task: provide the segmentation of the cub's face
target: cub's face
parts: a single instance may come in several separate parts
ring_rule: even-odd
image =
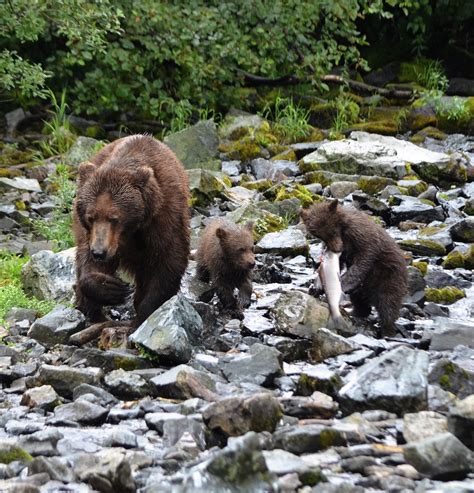
[[[220,244],[227,261],[235,268],[239,270],[246,271],[252,270],[255,266],[254,242],[252,233],[253,227],[253,223],[247,223],[244,227],[236,230],[230,230],[223,228],[219,228],[216,230],[216,234],[219,239]]]
[[[337,253],[343,251],[343,243],[341,235],[341,231],[340,214],[338,210],[338,205],[337,201],[314,204],[311,208],[302,210],[300,214],[303,221],[309,233],[313,236],[322,240],[330,250]]]

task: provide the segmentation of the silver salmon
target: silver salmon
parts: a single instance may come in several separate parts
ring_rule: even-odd
[[[319,279],[326,295],[329,307],[330,314],[327,329],[338,329],[342,331],[351,329],[351,324],[343,318],[339,306],[342,294],[340,275],[340,269],[339,260],[342,253],[336,253],[326,249],[322,256],[318,272]]]

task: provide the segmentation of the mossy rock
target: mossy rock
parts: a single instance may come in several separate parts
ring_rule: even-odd
[[[254,224],[253,234],[255,243],[259,242],[267,233],[271,233],[281,231],[287,228],[287,224],[285,220],[281,217],[270,213],[266,213],[261,217],[256,220]]]
[[[383,135],[393,136],[397,134],[399,130],[396,122],[389,120],[382,120],[378,121],[370,121],[361,123],[357,123],[350,126],[350,130],[354,130],[361,131]]]
[[[468,215],[474,215],[474,198],[472,198],[466,200],[465,205],[463,209],[463,212]]]
[[[228,187],[232,185],[228,177],[222,173],[212,171],[203,169],[192,169],[187,170],[191,194],[191,206],[206,206],[215,198],[220,196]]]
[[[416,255],[425,256],[442,256],[446,254],[446,249],[442,244],[432,240],[417,239],[415,240],[403,240],[398,243],[400,247],[404,250],[412,252]]]
[[[442,187],[448,187],[453,183],[465,183],[467,180],[467,173],[466,166],[460,162],[453,160],[441,168],[435,164],[427,163],[412,165],[415,172],[422,180]]]
[[[325,139],[326,135],[323,130],[322,130],[318,128],[312,127],[312,129],[308,136],[304,140],[307,142],[319,142]]]
[[[21,171],[19,170],[6,167],[0,167],[0,178],[12,178],[17,177],[22,175]]]
[[[441,141],[446,139],[446,134],[437,128],[436,127],[428,126],[415,134],[409,139],[411,142],[416,144],[423,143],[427,137],[430,138]]]
[[[234,160],[249,161],[256,158],[261,156],[262,149],[250,136],[245,138],[234,142],[221,143],[218,148],[219,151],[226,154],[229,158]]]
[[[312,171],[310,172],[306,172],[304,178],[304,184],[308,184],[319,183],[323,187],[330,185],[334,180],[330,177],[333,175],[329,172],[319,171]]]
[[[266,191],[271,188],[273,184],[272,180],[268,179],[263,179],[259,180],[247,181],[242,181],[240,185],[250,190],[256,190],[262,192]]]
[[[429,301],[442,304],[452,304],[466,296],[465,291],[459,288],[452,286],[448,286],[443,288],[425,288],[425,295],[426,301]]]
[[[314,376],[310,376],[304,373],[302,373],[299,378],[297,384],[296,395],[309,396],[316,391],[322,392],[329,395],[333,396],[337,395],[338,390],[342,387],[342,382],[339,376],[335,375],[328,379],[320,379]]]
[[[280,153],[272,157],[271,160],[284,160],[296,162],[298,160],[295,151],[292,149],[287,149],[287,150]]]
[[[462,252],[456,249],[450,252],[445,258],[442,265],[445,269],[454,269],[459,268],[474,269],[474,245],[470,245],[466,253],[462,253]]]
[[[415,261],[412,263],[413,267],[417,268],[422,274],[424,276],[426,276],[428,269],[428,263],[423,261]]]
[[[276,190],[274,201],[280,201],[294,198],[298,199],[303,207],[308,207],[314,203],[320,201],[321,197],[314,194],[301,184],[296,184],[290,187],[281,186]]]
[[[369,195],[375,195],[380,192],[384,189],[389,185],[395,184],[395,181],[389,178],[382,177],[376,176],[371,177],[361,177],[357,182],[358,187],[365,193]]]
[[[406,120],[409,128],[412,131],[419,131],[427,127],[437,126],[438,120],[434,111],[431,107],[423,107],[419,108],[412,108],[408,115]]]
[[[5,464],[9,464],[17,461],[25,463],[25,462],[29,462],[33,459],[31,455],[21,447],[11,444],[3,444],[0,448],[0,463]]]
[[[403,179],[398,182],[400,191],[403,195],[407,195],[415,197],[418,197],[419,195],[427,190],[429,186],[428,183],[418,179],[418,177],[414,177],[413,179],[408,179],[408,177],[404,177]]]
[[[438,105],[437,111],[438,121],[438,127],[443,130],[454,133],[466,133],[472,135],[474,132],[474,97],[464,98],[455,98],[442,98],[441,105]],[[456,110],[456,105],[460,105],[460,109]]]

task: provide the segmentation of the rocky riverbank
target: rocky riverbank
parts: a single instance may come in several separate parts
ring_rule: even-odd
[[[243,492],[474,491],[473,457],[474,439],[474,297],[472,268],[474,264],[473,138],[458,134],[409,142],[409,135],[385,136],[355,130],[342,140],[329,140],[326,131],[313,132],[305,141],[283,145],[269,123],[259,116],[233,113],[219,129],[209,120],[166,138],[188,170],[192,195],[192,229],[193,247],[209,217],[225,216],[237,222],[255,221],[257,264],[252,302],[240,321],[221,314],[216,300],[198,301],[209,287],[195,279],[195,262],[191,260],[179,294],[157,310],[129,341],[105,337],[83,346],[73,345],[75,335],[87,326],[83,315],[73,308],[74,251],[50,252],[56,245],[39,238],[31,220],[55,221],[55,202],[47,180],[58,164],[54,158],[38,166],[17,169],[13,176],[0,178],[0,249],[32,255],[21,271],[24,291],[55,304],[55,309],[38,318],[36,310],[17,308],[6,313],[0,348],[0,491],[31,492]],[[298,216],[299,208],[328,197],[360,208],[384,225],[405,251],[409,274],[409,293],[397,324],[400,336],[387,340],[376,338],[376,314],[367,321],[354,320],[354,333],[335,334],[325,328],[330,313],[324,299],[313,296],[311,287],[322,244],[307,240]],[[75,166],[97,148],[97,140],[80,137],[63,161]],[[108,314],[117,319],[130,317],[130,305],[111,308]]]

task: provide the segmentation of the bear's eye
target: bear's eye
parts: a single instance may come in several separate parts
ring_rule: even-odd
[[[88,215],[87,214],[85,218],[87,223],[91,223],[95,220],[94,219],[93,215],[89,215],[91,214]]]
[[[109,221],[112,225],[117,225],[119,221],[120,220],[116,217],[111,217],[110,216]]]
[[[246,249],[247,248],[242,247],[240,248],[239,249],[240,254],[241,253],[245,253]]]

